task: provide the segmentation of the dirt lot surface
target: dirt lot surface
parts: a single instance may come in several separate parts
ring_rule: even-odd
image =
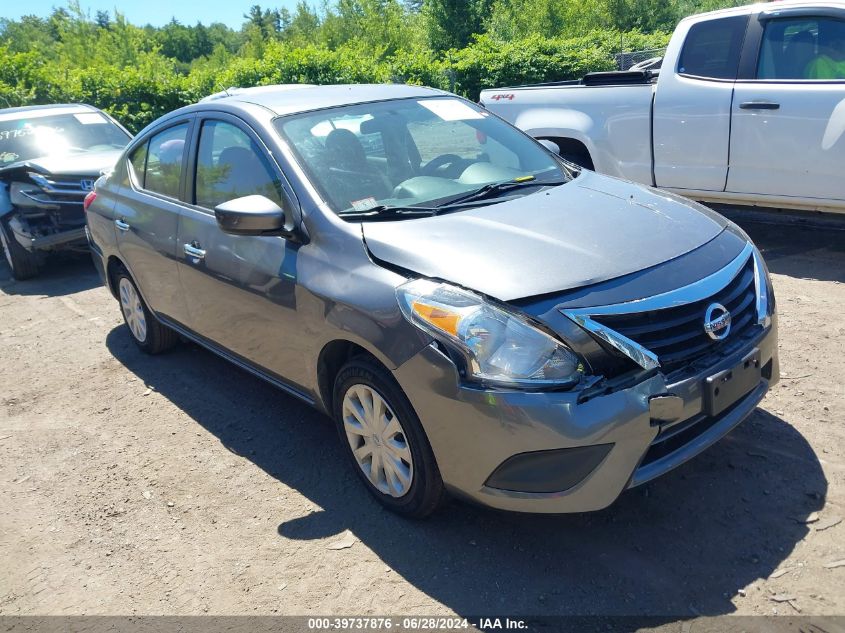
[[[0,614],[659,614],[688,617],[698,614],[845,614],[845,566],[831,566],[845,555],[845,493],[845,232],[745,223],[764,251],[774,276],[780,316],[782,381],[736,431],[697,459],[645,487],[625,493],[614,506],[600,513],[551,517],[498,513],[454,502],[427,522],[408,522],[380,510],[343,459],[332,424],[311,409],[201,349],[187,344],[164,356],[150,359],[135,349],[113,301],[86,258],[53,262],[40,279],[17,283],[0,270]]]

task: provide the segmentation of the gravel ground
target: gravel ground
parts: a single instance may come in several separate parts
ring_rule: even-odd
[[[381,511],[344,463],[332,424],[313,410],[197,347],[185,344],[161,358],[144,357],[131,343],[115,302],[101,285],[87,257],[54,261],[39,280],[15,283],[4,266],[0,276],[0,614],[534,614],[644,614],[688,617],[698,614],[845,614],[845,566],[832,567],[845,553],[845,459],[845,232],[745,223],[763,249],[773,273],[780,315],[782,381],[737,430],[697,459],[649,485],[624,494],[609,510],[591,514],[550,517],[499,513],[453,502],[427,522],[408,522]]]

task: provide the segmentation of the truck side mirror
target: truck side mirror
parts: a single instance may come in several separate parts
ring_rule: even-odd
[[[560,148],[557,143],[547,139],[538,139],[538,142],[542,145],[547,149],[556,155],[560,155]]]

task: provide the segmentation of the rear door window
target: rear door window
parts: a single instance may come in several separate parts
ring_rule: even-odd
[[[712,79],[735,80],[737,76],[739,61],[748,21],[748,16],[734,16],[697,23],[692,26],[689,31],[681,53],[678,68],[680,74]]]
[[[758,64],[757,78],[767,80],[815,80],[820,81],[845,80],[845,21],[833,18],[808,16],[799,18],[771,20],[766,23]]]

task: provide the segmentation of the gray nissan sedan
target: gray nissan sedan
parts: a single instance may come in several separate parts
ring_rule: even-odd
[[[278,86],[228,91],[162,117],[140,133],[86,200],[88,234],[97,267],[122,309],[129,334],[144,352],[162,353],[184,336],[331,415],[353,468],[373,495],[390,510],[417,518],[433,512],[448,492],[496,508],[528,512],[579,512],[605,508],[624,491],[667,472],[716,442],[750,414],[779,376],[773,294],[764,260],[743,231],[706,207],[657,190],[578,169],[557,156],[551,144],[541,144],[475,104],[443,91],[402,85]]]

